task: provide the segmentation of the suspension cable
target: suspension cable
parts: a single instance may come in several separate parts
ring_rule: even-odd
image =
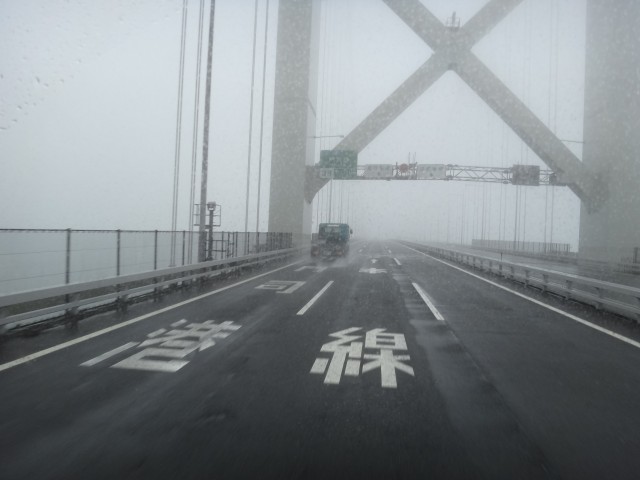
[[[201,0],[200,3],[198,32],[197,58],[196,67],[196,86],[194,104],[194,114],[192,147],[191,182],[190,189],[189,206],[188,229],[190,232],[193,230],[195,201],[195,192],[196,172],[197,156],[199,121],[200,90],[201,78],[202,50],[204,15],[204,7],[205,1]],[[188,253],[188,263],[192,263],[193,243],[190,233],[190,239]]]
[[[175,265],[176,243],[177,217],[179,178],[180,151],[182,118],[183,89],[184,71],[184,63],[186,40],[186,29],[188,0],[183,0],[181,35],[180,59],[177,110],[177,113],[175,151],[173,192],[172,203],[172,223],[171,229],[174,233],[171,236],[170,261],[171,266]]]
[[[248,232],[249,200],[250,179],[251,173],[252,138],[253,134],[253,122],[254,100],[255,69],[256,63],[256,47],[257,33],[258,11],[258,0],[255,0],[254,5],[254,16],[253,39],[252,65],[251,74],[251,79],[249,123],[248,153],[247,162],[246,187],[245,210],[245,220],[244,229],[245,233]]]
[[[266,65],[267,56],[269,23],[269,6],[270,0],[267,0],[266,5],[264,41],[263,64],[262,89],[261,110],[260,132],[259,149],[259,160],[258,179],[257,202],[256,225],[256,232],[259,232],[260,214],[261,186],[262,165],[263,151],[264,112],[265,96],[266,72],[267,64]]]

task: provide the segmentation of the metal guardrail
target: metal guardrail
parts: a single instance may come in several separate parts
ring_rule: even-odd
[[[206,279],[243,268],[283,259],[307,247],[302,246],[292,248],[242,256],[229,259],[211,261],[195,264],[109,278],[80,283],[64,285],[0,296],[0,332],[11,324],[16,324],[32,319],[63,312],[75,314],[80,307],[95,305],[107,302],[115,302],[118,308],[125,307],[129,298],[139,294],[148,293],[160,294],[162,290],[177,284],[191,283],[199,279]],[[7,314],[8,309],[24,305],[35,305],[43,301],[50,301],[54,304],[43,308],[29,309],[21,313]]]
[[[623,273],[640,275],[640,262],[634,260],[638,258],[633,258],[634,262],[608,262],[579,258],[577,253],[571,252],[564,254],[554,254],[534,252],[520,250],[493,248],[475,245],[471,245],[469,248],[476,249],[480,251],[491,252],[515,256],[526,257],[541,260],[573,264],[582,267],[586,267],[598,273]]]
[[[416,244],[411,244],[412,246],[445,259],[466,265],[523,283],[526,286],[535,286],[546,292],[551,292],[559,295],[568,300],[575,300],[592,305],[597,309],[616,313],[640,321],[640,288],[608,282],[586,277],[505,261],[464,252],[435,247]]]
[[[178,266],[194,265],[199,263],[198,257],[201,244],[206,244],[204,261],[219,260],[287,248],[306,240],[305,236],[279,232],[238,232],[212,231],[203,236],[197,231],[164,231],[45,229],[0,229],[0,295],[4,295],[66,284],[94,281],[115,276],[127,275]]]

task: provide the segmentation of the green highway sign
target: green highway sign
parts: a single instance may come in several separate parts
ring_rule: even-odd
[[[357,177],[357,151],[339,150],[322,150],[320,156],[320,161],[317,167],[321,169],[333,169],[333,179],[353,179]]]
[[[513,166],[511,170],[512,176],[512,185],[539,186],[540,182],[540,167],[535,165],[524,165],[518,164]]]

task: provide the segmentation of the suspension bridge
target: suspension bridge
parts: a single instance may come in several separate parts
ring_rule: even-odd
[[[193,172],[189,220],[196,217],[200,232],[157,232],[48,231],[56,240],[45,254],[65,266],[49,284],[0,293],[0,376],[3,388],[0,392],[0,478],[529,478],[634,479],[640,469],[637,400],[640,396],[640,273],[638,251],[640,244],[640,175],[639,4],[630,1],[586,0],[586,26],[584,134],[581,157],[558,134],[551,106],[545,120],[493,72],[474,48],[516,12],[533,4],[522,0],[490,0],[468,19],[455,13],[442,20],[419,0],[381,0],[385,10],[432,51],[429,57],[348,131],[336,131],[322,70],[331,58],[325,34],[338,19],[322,12],[328,1],[280,0],[277,4],[277,40],[268,217],[269,232],[249,233],[249,174],[246,186],[245,231],[214,237],[213,227],[220,211],[203,187],[198,209],[193,208],[196,192]],[[520,139],[523,161],[507,162],[506,156],[480,165],[422,160],[417,155],[360,164],[359,159],[424,95],[453,74]],[[409,204],[395,222],[384,219],[388,239],[353,237],[348,256],[321,260],[309,258],[311,227],[327,221],[357,225],[355,190],[361,184],[382,193],[389,184],[413,187],[466,185],[460,210],[444,195],[429,218]],[[544,226],[526,223],[527,193],[565,191],[580,201],[579,248],[572,253],[569,243],[552,242],[555,210],[544,202]],[[77,258],[109,259],[102,274],[82,279]],[[432,233],[429,239],[395,238],[404,220]],[[27,257],[34,232],[19,232],[22,251],[2,254],[0,261]],[[507,232],[507,188],[515,190],[514,227]],[[206,93],[210,92],[213,28],[211,20]],[[204,2],[200,2],[199,45],[204,50]],[[201,158],[206,188],[207,140]],[[265,123],[256,124],[262,140]],[[174,183],[174,220],[178,186]],[[180,141],[180,113],[175,140]]]

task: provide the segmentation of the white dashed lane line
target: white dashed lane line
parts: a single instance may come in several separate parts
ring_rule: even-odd
[[[334,282],[335,281],[329,281],[303,308],[296,314],[299,316],[304,315],[315,303],[329,288]]]
[[[437,308],[435,306],[424,290],[416,283],[412,281],[412,285],[433,314],[438,321],[444,321],[444,318]]]

